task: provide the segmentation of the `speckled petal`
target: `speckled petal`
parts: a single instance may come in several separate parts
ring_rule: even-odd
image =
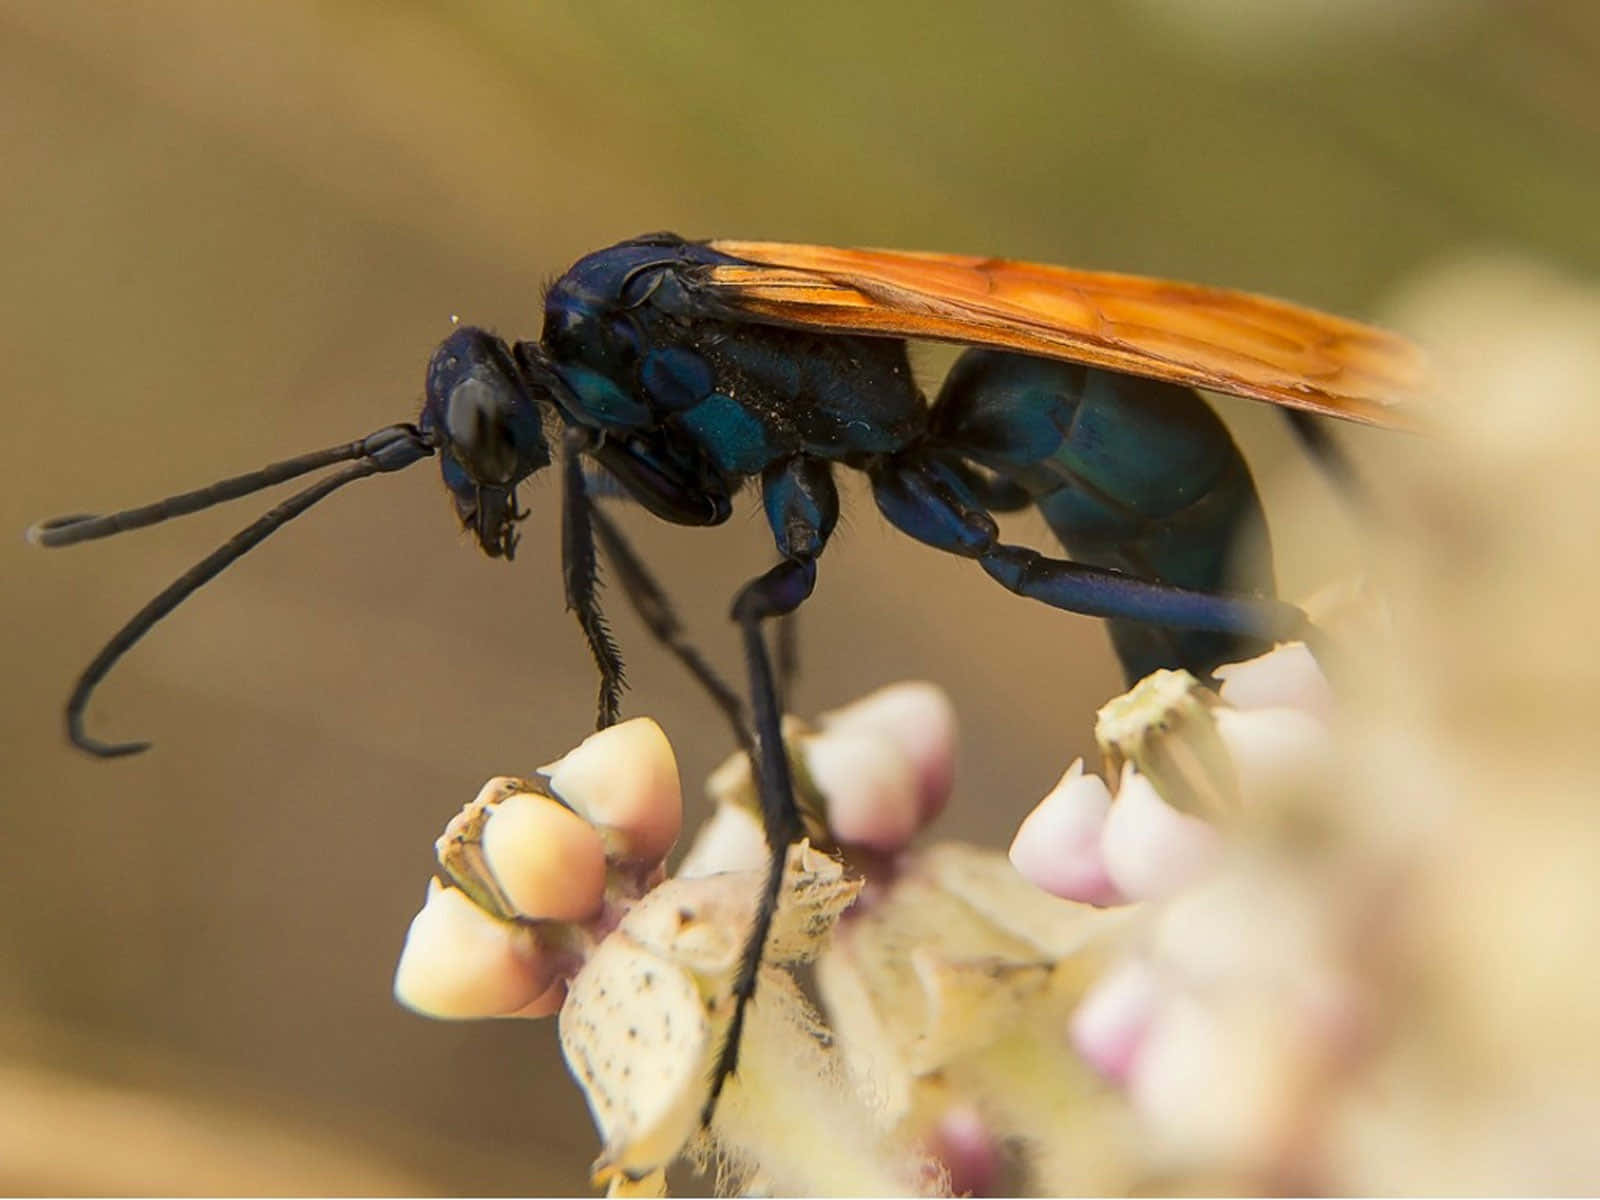
[[[714,1026],[690,971],[649,950],[619,931],[606,938],[574,979],[560,1017],[560,1040],[570,1070],[583,1088],[605,1145],[596,1167],[596,1182],[604,1182],[618,1172],[636,1175],[668,1165],[695,1132],[706,1095]]]

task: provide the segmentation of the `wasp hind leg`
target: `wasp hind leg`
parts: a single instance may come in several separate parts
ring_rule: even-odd
[[[1375,506],[1371,491],[1342,444],[1328,426],[1327,421],[1312,414],[1294,409],[1279,409],[1298,443],[1332,485],[1347,505],[1359,515],[1372,516]]]
[[[625,686],[624,668],[619,650],[599,604],[599,584],[594,541],[594,508],[589,496],[581,456],[587,445],[585,433],[568,433],[563,466],[562,555],[564,587],[568,609],[576,615],[600,675],[596,727],[602,730],[618,722],[621,694]]]
[[[871,471],[871,482],[879,508],[894,526],[916,539],[944,551],[977,560],[991,577],[1012,592],[1067,611],[1187,629],[1275,640],[1306,637],[1311,626],[1296,607],[1267,597],[1200,591],[1152,581],[1118,571],[1039,554],[1031,549],[1000,543],[996,524],[962,473],[932,455],[915,451],[882,462]]]

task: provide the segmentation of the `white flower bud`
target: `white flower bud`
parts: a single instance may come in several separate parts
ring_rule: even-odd
[[[763,829],[757,816],[747,808],[733,804],[717,805],[710,818],[705,821],[675,873],[677,878],[691,878],[731,871],[758,870],[766,864],[769,854]],[[748,762],[741,754],[739,761]]]
[[[1195,879],[1213,862],[1221,845],[1217,832],[1203,821],[1176,811],[1162,800],[1148,779],[1128,764],[1124,769],[1119,791],[1106,819],[1100,847],[1109,877],[1119,890],[1131,899],[1159,899],[1173,894]]]
[[[1073,1014],[1070,1027],[1072,1043],[1079,1053],[1103,1077],[1114,1082],[1125,1082],[1157,1010],[1160,994],[1155,970],[1143,959],[1128,959],[1099,979]]]
[[[918,828],[921,815],[917,770],[895,741],[878,733],[839,727],[802,740],[807,770],[827,803],[828,828],[839,842],[891,853],[904,848]]]
[[[559,957],[540,945],[533,930],[498,920],[480,909],[459,888],[446,888],[433,881],[425,905],[411,923],[395,974],[394,991],[399,1002],[423,1015],[443,1019],[463,1019],[514,1015],[536,1004],[557,985]]]
[[[879,735],[893,741],[912,763],[918,779],[919,825],[926,825],[942,810],[949,797],[953,778],[956,729],[955,711],[946,693],[936,685],[921,681],[907,681],[886,686],[846,706],[820,716],[819,723],[824,730],[834,729]]]
[[[682,796],[675,756],[662,730],[652,719],[639,717],[591,734],[579,746],[543,770],[549,777],[551,790],[603,833],[610,856],[649,863],[664,858],[676,840],[682,825]]]
[[[581,817],[548,797],[522,792],[508,797],[489,811],[481,832],[484,859],[500,889],[519,915],[538,920],[584,921],[598,914],[603,904],[606,878],[606,854],[600,835]]]
[[[1246,805],[1268,801],[1303,787],[1335,771],[1336,760],[1333,737],[1322,721],[1306,712],[1287,707],[1263,708],[1240,711],[1219,707],[1213,711],[1216,728],[1233,761],[1240,799]]]
[[[1055,787],[1023,821],[1011,844],[1009,858],[1020,874],[1045,891],[1062,898],[1101,906],[1123,903],[1125,898],[1108,876],[1100,841],[1112,798],[1100,776],[1084,773],[1082,759],[1075,760]]]
[[[1288,707],[1326,720],[1334,710],[1333,693],[1312,654],[1302,641],[1279,645],[1268,653],[1246,661],[1218,666],[1213,672],[1222,682],[1219,694],[1226,705],[1239,710]]]

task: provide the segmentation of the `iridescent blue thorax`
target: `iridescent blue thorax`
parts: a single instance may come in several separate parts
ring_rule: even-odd
[[[572,392],[558,401],[568,422],[609,434],[653,433],[703,456],[707,468],[730,483],[800,454],[857,465],[907,447],[925,432],[928,410],[911,374],[903,341],[824,334],[719,317],[695,282],[706,267],[739,261],[671,235],[657,235],[615,245],[580,260],[548,291],[542,345],[550,364]]]
[[[1240,586],[1271,594],[1274,582],[1265,521],[1249,470],[1223,423],[1195,391],[1166,383],[1057,361],[986,350],[970,350],[961,357],[947,378],[933,411],[934,434],[1026,491],[1073,559],[1136,576],[1209,592]],[[1173,663],[1203,669],[1256,652],[1256,643],[1228,634],[1169,628],[1140,621],[1112,620],[1111,633],[1131,680]]]

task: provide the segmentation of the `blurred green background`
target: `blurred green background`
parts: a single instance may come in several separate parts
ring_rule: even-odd
[[[0,919],[0,1190],[50,1192],[583,1192],[596,1138],[558,1059],[553,1024],[432,1025],[394,1006],[389,976],[442,823],[490,774],[527,772],[577,742],[593,720],[592,666],[561,598],[553,487],[535,485],[522,553],[511,568],[483,559],[460,532],[430,466],[351,489],[229,571],[136,650],[95,700],[90,727],[108,738],[152,737],[153,754],[100,764],[65,749],[59,703],[101,641],[166,582],[267,505],[250,502],[58,555],[24,547],[20,530],[43,515],[127,506],[415,416],[426,358],[455,315],[518,337],[538,333],[541,286],[584,252],[646,230],[1000,254],[1241,286],[1352,314],[1381,317],[1389,289],[1428,267],[1485,247],[1600,271],[1600,8],[1584,2],[1218,0],[1011,4],[210,3],[158,0],[132,5],[0,2],[1,393],[6,399],[1,716],[6,806],[0,860],[11,899]],[[974,568],[894,536],[857,486],[804,622],[800,711],[817,711],[896,678],[927,677],[952,690],[964,727],[957,799],[946,832],[1001,843],[1074,755],[1091,751],[1092,710],[1120,687],[1100,629],[1006,596]],[[1224,402],[1268,497],[1285,593],[1300,596],[1360,559],[1360,538],[1266,411]],[[702,639],[732,671],[738,661],[724,614],[732,589],[771,560],[770,539],[748,506],[724,529],[694,532],[626,516]],[[677,745],[693,820],[704,775],[730,748],[713,711],[613,601],[634,684],[627,711],[657,715]],[[1012,531],[1043,544],[1043,522],[1023,515]]]

